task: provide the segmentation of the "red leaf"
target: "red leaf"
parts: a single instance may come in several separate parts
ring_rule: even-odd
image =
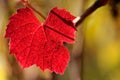
[[[21,2],[25,3],[27,0],[21,0]]]
[[[6,37],[10,38],[10,53],[13,53],[16,57],[16,58],[24,68],[28,67],[35,64],[41,68],[43,70],[48,69],[52,72],[55,72],[59,74],[63,74],[66,67],[70,58],[69,55],[69,51],[64,47],[63,42],[71,43],[74,42],[74,36],[75,28],[73,22],[72,22],[75,17],[73,16],[68,12],[63,9],[59,9],[55,8],[51,10],[46,20],[42,25],[39,21],[34,15],[31,9],[27,8],[21,8],[23,9],[18,9],[16,14],[13,15],[10,19],[10,21],[8,25],[7,24]]]

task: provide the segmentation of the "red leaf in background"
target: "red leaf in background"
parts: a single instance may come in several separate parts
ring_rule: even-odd
[[[23,1],[23,3],[27,1],[28,0],[21,0],[22,3]]]
[[[46,20],[43,24],[35,17],[31,9],[27,8],[21,8],[23,9],[18,9],[16,14],[13,15],[10,19],[10,21],[8,25],[7,24],[6,37],[9,38],[10,38],[10,45],[9,43],[10,49],[10,53],[14,54],[16,57],[16,58],[24,68],[28,67],[35,64],[35,65],[39,66],[42,70],[48,69],[52,72],[55,72],[59,74],[63,74],[68,63],[70,58],[69,53],[69,52],[65,46],[64,48],[63,42],[71,43],[74,42],[74,35],[75,29],[74,24],[72,21],[76,18],[73,16],[68,12],[63,9],[53,8],[50,12],[47,19]]]

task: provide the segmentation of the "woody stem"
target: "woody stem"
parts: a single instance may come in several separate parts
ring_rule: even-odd
[[[110,0],[96,0],[96,2],[83,13],[80,17],[80,18],[76,24],[76,26],[77,28],[79,24],[80,25],[85,19],[85,18],[91,14],[97,9],[102,6],[106,5],[109,1]]]

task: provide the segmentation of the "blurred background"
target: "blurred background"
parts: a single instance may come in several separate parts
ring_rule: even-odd
[[[58,75],[54,73],[50,73],[49,71],[42,72],[38,67],[34,66],[32,66],[23,70],[20,66],[18,62],[16,60],[14,56],[9,54],[9,48],[8,44],[9,40],[4,37],[6,28],[7,23],[8,24],[9,20],[8,20],[11,15],[17,11],[15,10],[22,7],[26,7],[21,4],[20,0],[0,0],[0,80],[120,80],[120,0],[111,0],[107,5],[102,7],[98,9],[92,14],[88,17],[86,19],[77,29],[76,36],[76,42],[73,44],[68,44],[66,45],[70,51],[71,59],[67,68],[64,74],[65,75]],[[57,6],[60,8],[64,8],[66,9],[74,15],[79,16],[96,1],[94,0],[29,0],[30,4],[39,11],[46,16],[53,7]],[[37,15],[36,15],[43,23],[44,21],[42,18]]]

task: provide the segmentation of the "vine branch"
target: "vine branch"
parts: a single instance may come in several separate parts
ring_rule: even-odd
[[[110,0],[96,0],[96,2],[83,13],[80,17],[80,19],[76,22],[76,26],[77,28],[79,24],[80,25],[85,19],[85,18],[91,14],[97,9],[102,6],[106,5],[109,1]]]

